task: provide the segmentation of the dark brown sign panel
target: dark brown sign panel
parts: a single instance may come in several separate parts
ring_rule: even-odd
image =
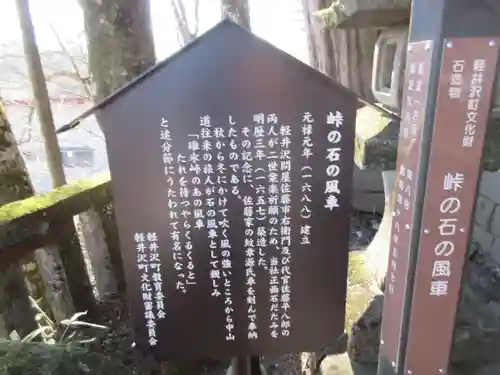
[[[394,208],[388,267],[384,300],[383,319],[380,350],[381,359],[389,362],[393,368],[397,366],[403,319],[403,311],[410,252],[411,234],[411,227],[415,203],[416,191],[420,154],[420,147],[428,89],[432,49],[432,41],[409,42],[406,67],[405,86],[402,105],[402,118],[399,138],[397,162],[397,175],[394,196]]]
[[[484,140],[490,107],[490,101],[495,75],[500,39],[482,38],[454,38],[445,40],[437,100],[433,140],[431,149],[419,249],[405,367],[405,373],[416,375],[446,374],[447,370],[464,261],[469,241],[469,234],[475,201]]]
[[[229,21],[224,21],[121,95],[100,113],[105,128],[119,231],[138,346],[145,352],[163,359],[227,358],[238,355],[273,355],[279,353],[316,350],[343,333],[344,325],[351,185],[352,181],[354,129],[357,100],[354,95],[306,65],[280,51]]]

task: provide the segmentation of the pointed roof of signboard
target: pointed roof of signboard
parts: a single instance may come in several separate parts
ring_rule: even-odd
[[[136,78],[117,90],[109,96],[93,107],[84,112],[68,124],[63,126],[57,130],[57,133],[61,133],[71,129],[79,125],[83,120],[99,110],[107,106],[113,102],[123,94],[133,88],[141,82],[152,77],[174,60],[176,60],[189,53],[195,47],[210,40],[221,36],[222,32],[226,37],[228,33],[237,33],[239,38],[250,38],[254,41],[258,42],[260,48],[264,48],[275,54],[279,54],[290,64],[301,70],[301,74],[309,74],[312,80],[319,80],[330,86],[334,89],[344,91],[346,95],[354,96],[361,104],[370,106],[387,115],[392,117],[397,116],[381,107],[364,99],[352,91],[338,83],[322,73],[255,35],[245,28],[237,24],[229,18],[225,18],[213,27],[175,53],[152,67]]]

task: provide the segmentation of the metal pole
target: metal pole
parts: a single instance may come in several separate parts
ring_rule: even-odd
[[[443,37],[443,22],[445,5],[449,0],[414,0],[412,3],[409,33],[405,84],[403,95],[402,110],[411,113],[418,111],[418,121],[407,120],[402,116],[400,139],[398,149],[397,176],[398,180],[403,179],[404,184],[409,186],[411,196],[404,197],[410,201],[410,209],[406,211],[400,201],[395,208],[396,217],[400,211],[405,218],[393,218],[390,253],[393,254],[393,248],[397,246],[399,255],[396,277],[392,286],[394,292],[391,296],[390,287],[386,287],[378,368],[377,375],[403,375],[413,291],[414,278],[418,252],[418,244],[426,184],[429,156],[432,137],[435,96],[440,68],[441,49]],[[414,88],[410,89],[413,79],[409,66],[413,63],[423,65],[424,75],[418,78],[422,86],[416,99]],[[405,128],[409,128],[410,133],[415,124],[419,132],[409,137],[404,137]],[[406,172],[403,178],[399,175],[401,169],[411,170],[413,176],[409,179]],[[395,233],[400,241],[397,245],[393,242]],[[401,254],[407,254],[405,262],[401,262]],[[388,273],[394,259],[389,258]]]
[[[421,222],[422,208],[425,192],[430,146],[432,138],[432,124],[434,93],[437,86],[435,82],[439,72],[439,39],[420,32],[421,20],[421,11],[425,4],[430,1],[441,3],[447,0],[415,0],[412,4],[412,18],[410,30],[402,105],[402,112],[409,114],[419,113],[416,120],[405,116],[401,121],[397,166],[397,195],[390,239],[390,248],[382,324],[381,340],[379,354],[378,375],[402,375],[408,329],[413,283]],[[420,66],[416,73],[410,70],[410,66]],[[420,89],[415,90],[414,84]],[[400,186],[404,186],[403,193]]]

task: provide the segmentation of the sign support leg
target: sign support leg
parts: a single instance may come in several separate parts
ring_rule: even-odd
[[[235,357],[232,361],[233,375],[262,375],[260,365],[260,360],[258,356],[244,356],[240,357]]]

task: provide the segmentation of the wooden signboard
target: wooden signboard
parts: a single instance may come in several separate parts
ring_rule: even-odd
[[[469,234],[474,210],[481,160],[499,49],[500,39],[484,38],[453,38],[445,40],[438,92],[432,144],[431,149],[417,265],[405,365],[405,374],[422,375],[446,374],[449,359],[463,267],[469,242]]]
[[[393,199],[395,199],[388,267],[384,300],[383,320],[381,335],[380,355],[381,361],[385,361],[387,368],[396,368],[398,363],[403,320],[403,312],[412,238],[412,230],[411,226],[415,204],[417,180],[420,156],[420,147],[422,136],[422,128],[424,123],[423,110],[426,106],[432,50],[432,41],[420,41],[409,43],[406,67],[405,87],[402,106],[402,117],[398,147],[396,184]]]
[[[227,358],[239,355],[271,355],[290,352],[313,351],[332,341],[343,332],[344,324],[355,116],[357,105],[356,96],[313,69],[254,36],[230,21],[224,21],[125,90],[99,113],[106,135],[119,233],[137,342],[142,351],[159,359]]]

